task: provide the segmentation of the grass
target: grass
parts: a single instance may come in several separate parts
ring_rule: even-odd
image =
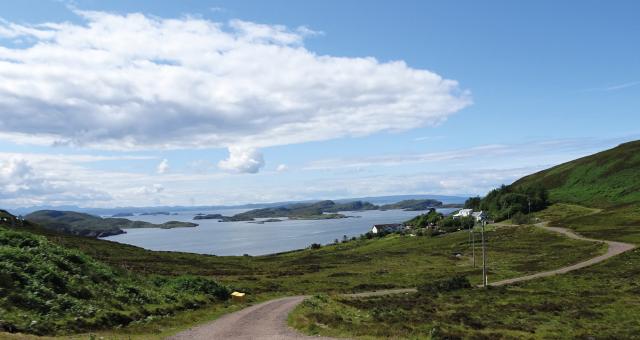
[[[633,141],[605,151],[566,163],[525,177],[515,182],[514,187],[540,184],[550,191],[550,198],[555,202],[571,203],[604,208],[640,202],[640,141]]]
[[[240,290],[254,294],[269,293],[306,294],[320,292],[353,292],[384,288],[414,287],[428,279],[437,279],[458,273],[466,274],[474,282],[480,282],[480,269],[471,267],[471,252],[468,233],[464,231],[435,237],[416,237],[393,235],[380,239],[351,241],[314,250],[304,250],[265,256],[211,256],[185,253],[149,251],[137,247],[106,241],[53,233],[40,230],[53,242],[69,248],[75,248],[92,257],[109,265],[146,275],[196,275],[209,277]],[[552,268],[575,262],[602,252],[602,246],[588,242],[580,242],[530,227],[502,227],[486,233],[491,250],[489,254],[490,278],[495,280]],[[560,257],[556,249],[572,249]],[[476,242],[479,248],[479,234]]]
[[[640,245],[640,205],[626,205],[616,206],[605,209],[595,209],[569,204],[557,204],[538,214],[540,218],[551,221],[550,225],[570,228],[587,237],[625,242]]]
[[[194,276],[179,276],[173,277],[157,276],[141,277],[121,270],[117,270],[97,261],[78,251],[53,244],[43,237],[0,227],[0,330],[38,334],[55,334],[124,326],[136,321],[168,316],[177,311],[197,308],[226,300],[230,293],[228,288],[206,278]]]
[[[317,296],[300,305],[288,319],[291,325],[309,334],[368,339],[391,338],[430,338],[519,339],[632,339],[640,335],[640,283],[637,279],[640,275],[640,250],[634,250],[606,262],[580,271],[505,287],[484,290],[476,288],[433,295],[408,294],[402,295],[351,299],[337,297]]]
[[[417,237],[392,235],[379,239],[366,239],[322,247],[316,250],[304,250],[258,257],[243,256],[223,257],[182,253],[149,251],[136,247],[100,240],[60,234],[30,224],[20,228],[45,235],[50,245],[74,252],[80,251],[84,256],[122,272],[135,274],[143,283],[156,276],[169,277],[188,275],[211,278],[245,292],[257,299],[267,296],[316,293],[321,292],[352,292],[401,287],[414,287],[426,281],[440,279],[456,274],[466,275],[476,284],[480,282],[480,268],[471,267],[471,255],[468,232],[463,231],[435,237]],[[577,241],[531,227],[491,227],[486,234],[490,248],[489,257],[490,277],[493,280],[531,273],[578,261],[602,252],[602,247],[594,243]],[[114,334],[134,335],[141,338],[175,331],[188,320],[207,321],[206,317],[233,310],[220,305],[201,303],[202,312],[191,310],[185,311],[173,310],[168,318],[145,317],[134,320],[145,320],[140,326],[136,323],[118,330]],[[561,256],[554,256],[558,249],[572,249]],[[72,332],[74,328],[62,325],[58,329]],[[100,329],[98,324],[91,329]]]
[[[305,333],[364,339],[403,338],[539,339],[636,339],[640,331],[640,249],[636,249],[593,266],[565,274],[497,288],[474,288],[436,294],[409,294],[379,297],[359,298],[319,295],[300,305],[289,318],[290,324]],[[638,242],[636,230],[619,229],[616,225],[634,222],[633,207],[625,207],[608,210],[602,210],[565,204],[553,206],[536,215],[540,218],[550,219],[553,225],[571,227],[588,236]],[[606,220],[608,224],[599,227],[595,225],[585,226],[575,221],[589,221],[600,223]],[[556,256],[562,256],[572,248],[558,247],[555,252]]]
[[[257,296],[250,296],[246,302],[242,303],[235,303],[228,301],[224,303],[208,305],[202,308],[175,312],[170,316],[149,318],[135,322],[126,327],[120,327],[108,330],[102,330],[84,333],[72,334],[60,336],[37,336],[29,334],[19,333],[14,334],[10,333],[0,333],[0,338],[11,340],[37,340],[64,339],[68,340],[93,339],[118,340],[120,339],[141,340],[152,340],[164,338],[198,325],[215,320],[221,316],[273,298],[280,297],[277,295],[265,294],[261,294]]]

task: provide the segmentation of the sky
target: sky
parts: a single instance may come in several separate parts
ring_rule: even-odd
[[[528,3],[509,1],[179,1],[40,1],[0,2],[0,207],[10,208],[39,205],[74,205],[86,207],[173,205],[217,205],[404,194],[481,195],[502,184],[508,184],[522,176],[632,140],[640,138],[640,4],[636,1],[537,1]]]

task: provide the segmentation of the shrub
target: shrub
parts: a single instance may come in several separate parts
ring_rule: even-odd
[[[518,212],[513,215],[512,220],[513,223],[519,225],[530,224],[531,222],[531,217],[528,215]]]
[[[462,276],[456,276],[449,279],[440,280],[422,284],[423,285],[418,286],[418,292],[421,294],[433,295],[435,294],[463,289],[471,288],[472,287],[469,281],[466,277]]]

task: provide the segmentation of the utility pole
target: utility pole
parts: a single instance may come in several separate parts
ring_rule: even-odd
[[[483,287],[486,288],[488,282],[487,278],[486,265],[486,253],[484,236],[485,226],[486,222],[483,221],[482,226],[481,236],[482,242],[482,262],[483,268],[482,273]]]
[[[528,199],[528,212],[530,215],[531,211],[531,201],[529,197]]]
[[[473,268],[476,268],[475,248],[475,236],[474,231],[475,230],[471,229],[472,243],[472,248],[473,264]]]

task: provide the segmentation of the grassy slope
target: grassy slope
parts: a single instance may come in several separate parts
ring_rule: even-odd
[[[290,317],[290,324],[308,333],[363,338],[420,338],[434,335],[450,338],[514,338],[595,338],[632,339],[640,333],[640,248],[588,268],[566,274],[488,290],[471,289],[445,293],[434,296],[408,295],[354,299],[344,299],[319,296],[300,306]],[[555,226],[573,226],[576,230],[589,236],[622,240],[640,245],[640,238],[637,233],[622,232],[611,234],[605,230],[619,230],[615,225],[606,224],[597,228],[575,224],[575,221],[590,220],[607,211],[566,204],[557,204],[537,215],[550,221]],[[614,213],[610,221],[628,220],[627,216],[617,217]],[[560,248],[554,253],[562,257],[566,252]]]
[[[595,207],[609,207],[625,205],[633,203],[640,203],[640,141],[633,141],[605,151],[566,163],[551,168],[525,177],[515,182],[514,186],[524,186],[534,184],[541,184],[549,190],[551,199],[555,202],[571,203]]]
[[[78,251],[53,244],[43,237],[26,232],[11,230],[0,225],[0,316],[0,330],[45,334],[64,332],[75,332],[88,329],[96,329],[128,324],[132,321],[168,314],[180,310],[206,305],[218,299],[227,299],[229,291],[211,280],[195,277],[142,277],[120,270],[115,270]]]
[[[561,275],[488,290],[474,289],[443,293],[436,296],[404,295],[351,300],[319,296],[300,306],[290,317],[290,324],[308,333],[355,337],[367,339],[395,337],[404,338],[511,338],[515,339],[530,338],[600,338],[623,339],[637,338],[640,331],[640,249],[636,249],[588,268]],[[518,181],[513,185],[527,185],[539,183],[549,189],[553,201],[560,202],[535,215],[549,221],[551,225],[570,228],[588,237],[621,241],[640,245],[640,142],[636,141],[528,176]],[[564,256],[567,250],[557,247],[554,256]],[[536,250],[522,249],[534,255]]]

